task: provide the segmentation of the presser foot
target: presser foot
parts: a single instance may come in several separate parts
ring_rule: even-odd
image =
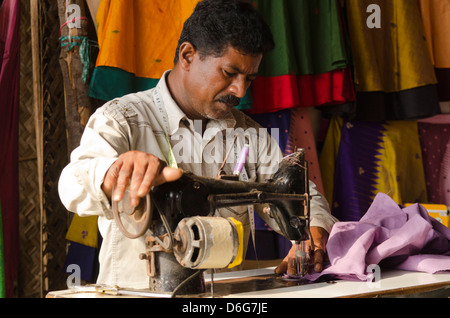
[[[308,252],[306,251],[305,242],[301,241],[300,243],[295,243],[296,249],[294,262],[294,266],[296,269],[296,274],[292,274],[286,273],[283,277],[284,280],[293,281],[301,281],[305,279],[305,275],[308,273],[310,264],[310,257]]]

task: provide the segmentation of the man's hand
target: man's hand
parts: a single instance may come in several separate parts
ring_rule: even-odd
[[[182,170],[166,166],[165,162],[153,155],[138,151],[130,151],[120,155],[108,170],[102,185],[102,189],[109,198],[115,201],[121,201],[128,186],[129,186],[130,203],[134,206],[138,206],[140,198],[144,197],[153,187],[166,182],[174,181],[180,178],[182,174]]]
[[[310,256],[310,260],[311,264],[314,264],[314,272],[321,272],[323,269],[323,263],[325,258],[326,246],[327,240],[329,235],[327,231],[320,227],[311,227],[310,229],[312,237],[314,242],[314,251],[312,250],[310,241],[305,242],[305,247],[308,252]],[[275,273],[280,275],[286,273],[286,272],[291,275],[296,275],[297,273],[296,261],[295,254],[296,250],[296,246],[292,246],[287,256],[283,260],[281,264],[275,269]]]

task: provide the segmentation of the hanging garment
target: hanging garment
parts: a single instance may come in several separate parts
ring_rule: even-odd
[[[251,85],[252,107],[246,111],[254,114],[272,112],[295,107],[307,107],[331,105],[344,103],[355,100],[355,96],[350,69],[341,69],[333,70],[329,72],[317,75],[285,75],[273,77],[258,76]]]
[[[265,55],[261,63],[259,71],[260,75],[253,83],[251,89],[253,103],[249,113],[264,113],[277,111],[288,108],[303,106],[307,107],[343,103],[354,99],[353,87],[351,73],[347,68],[348,64],[343,37],[341,30],[341,19],[336,0],[322,1],[285,1],[258,0],[254,2],[258,11],[262,14],[274,34],[275,44],[274,50]]]
[[[402,120],[423,118],[440,114],[438,93],[436,88],[437,80],[434,68],[426,40],[419,5],[417,1],[399,0],[395,1],[387,0],[346,0],[346,18],[348,26],[355,72],[356,102],[356,115],[353,120],[378,121]],[[367,12],[368,5],[378,5],[380,9],[379,14],[380,28],[370,28],[367,24],[371,14]]]
[[[255,0],[253,2],[271,28],[275,41],[275,48],[265,56],[261,63],[259,72],[263,76],[271,77],[285,75],[319,75],[337,69],[341,69],[347,67],[347,61],[340,24],[340,18],[336,0],[315,1],[305,0],[290,1],[286,0],[273,1],[269,0]]]
[[[326,135],[324,141],[320,155],[319,159],[323,185],[323,193],[327,200],[331,209],[333,203],[334,183],[334,179],[336,163],[338,156],[341,137],[341,133],[343,122],[343,118],[339,116],[333,116],[328,123]]]
[[[439,115],[418,121],[418,127],[423,159],[425,176],[429,203],[444,204],[450,207],[450,119],[450,115]]]
[[[18,170],[18,130],[19,108],[20,48],[20,0],[4,0],[0,8],[0,128],[0,150],[2,155],[0,159],[0,200],[2,207],[3,236],[5,283],[5,297],[13,297],[15,284],[18,276],[19,260],[19,193]]]
[[[436,68],[450,68],[450,38],[448,33],[450,29],[450,0],[419,0],[420,6],[420,11],[421,15],[428,47],[430,51],[433,64]]]
[[[334,225],[330,234],[327,245],[327,251],[330,262],[321,273],[311,273],[306,278],[310,280],[317,280],[320,276],[329,275],[341,279],[366,281],[373,273],[367,266],[378,265],[382,268],[393,268],[403,270],[433,273],[450,270],[450,230],[433,218],[428,215],[427,211],[423,206],[416,204],[403,209],[386,194],[379,193],[362,218],[354,222],[339,222]]]
[[[308,108],[293,108],[291,111],[291,117],[289,129],[289,138],[285,153],[287,154],[294,153],[296,149],[302,148],[305,149],[305,159],[308,164],[308,169],[309,179],[315,183],[319,192],[323,194],[324,192],[316,145],[316,140],[313,129],[310,111]]]
[[[438,96],[439,101],[443,102],[444,101],[450,101],[450,68],[436,68],[435,71],[438,82],[437,86]]]
[[[81,217],[76,214],[74,214],[65,238],[69,241],[69,244],[64,267],[65,268],[65,272],[70,273],[72,269],[68,266],[72,266],[75,264],[79,266],[82,279],[88,282],[94,283],[96,278],[94,273],[96,273],[98,248],[99,248],[98,227],[97,223],[98,217],[94,216]]]
[[[79,270],[80,276],[79,278],[88,283],[96,283],[98,264],[98,250],[95,248],[74,242],[70,242],[69,244],[67,253],[64,265],[64,272],[68,273],[72,273],[76,270]],[[77,268],[73,267],[77,265]]]
[[[434,71],[426,41],[420,14],[418,2],[406,0],[346,0],[347,21],[349,29],[350,41],[352,48],[352,54],[355,70],[355,84],[358,91],[375,91],[394,92],[437,83]],[[380,28],[369,28],[366,23],[369,16],[366,9],[372,4],[378,5],[380,9],[379,17],[381,22]]]
[[[90,247],[94,248],[98,248],[98,231],[97,222],[98,218],[97,216],[81,217],[76,214],[74,214],[70,225],[65,238],[69,241],[74,242]]]
[[[428,85],[395,92],[356,92],[356,112],[352,119],[362,121],[375,121],[410,120],[430,117],[440,113],[440,109],[438,93],[436,85]]]
[[[1,210],[1,201],[0,204],[0,298],[5,298],[6,294],[5,270],[4,265],[5,267],[4,260],[4,256],[3,235],[2,215]]]
[[[91,97],[103,100],[109,100],[130,93],[144,90],[154,87],[158,82],[164,71],[172,68],[175,52],[184,22],[192,12],[198,0],[154,0],[150,6],[148,0],[136,0],[132,2],[121,0],[105,0],[100,2],[96,17],[98,30],[99,53],[91,81],[89,93]]]
[[[388,194],[399,204],[410,202],[427,202],[426,187],[421,150],[416,121],[365,122],[343,121],[338,139],[332,135],[336,128],[330,130],[321,155],[322,174],[326,191],[333,191],[330,199],[330,192],[326,193],[333,215],[341,221],[357,221],[366,212],[376,194],[380,192]],[[410,182],[413,175],[414,181]]]

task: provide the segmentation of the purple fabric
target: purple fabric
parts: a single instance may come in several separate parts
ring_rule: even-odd
[[[431,217],[423,206],[415,204],[405,208],[399,207],[388,195],[379,193],[376,197],[364,216],[357,222],[339,222],[335,224],[330,234],[327,248],[330,264],[320,273],[309,273],[306,278],[310,280],[315,280],[324,275],[332,275],[337,278],[352,280],[367,280],[373,273],[366,270],[371,263],[383,267],[414,271],[433,273],[450,270],[450,229]]]
[[[15,283],[18,277],[19,259],[19,203],[18,168],[18,131],[19,109],[20,45],[20,0],[4,0],[0,8],[0,154],[0,199],[2,207],[3,236],[4,242],[6,298],[13,297]]]

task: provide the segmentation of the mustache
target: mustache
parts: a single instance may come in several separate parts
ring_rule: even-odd
[[[217,101],[230,105],[235,106],[239,105],[240,101],[240,98],[236,97],[237,96],[231,95],[230,94],[221,97],[217,99]]]

